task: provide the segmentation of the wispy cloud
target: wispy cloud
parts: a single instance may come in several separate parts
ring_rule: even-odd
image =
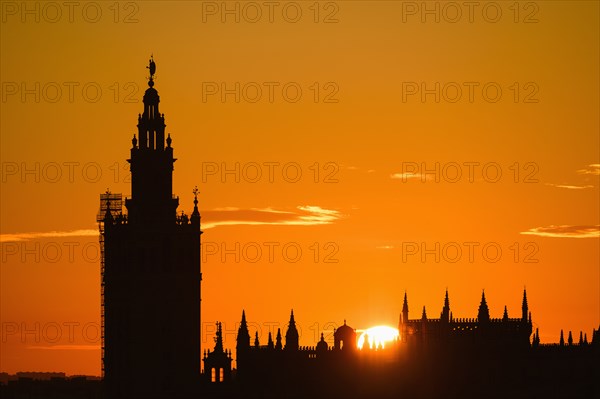
[[[577,173],[585,175],[600,175],[600,164],[589,164],[587,168],[578,170]]]
[[[208,211],[202,212],[202,226],[203,230],[221,226],[244,225],[302,225],[306,226],[330,224],[343,217],[339,211],[326,209],[316,206],[299,206],[292,210],[279,210],[271,208],[253,208],[249,209],[227,208],[218,208]]]
[[[563,238],[596,238],[600,237],[600,225],[587,225],[589,226],[582,225],[578,226],[564,225],[551,225],[546,227],[536,227],[520,233],[526,235],[534,235],[542,237]]]
[[[548,186],[559,188],[575,190],[579,190],[583,189],[594,188],[594,186],[592,185],[579,186],[575,185],[565,185],[549,183],[544,183]]]
[[[99,350],[101,349],[100,345],[53,345],[51,346],[28,346],[27,349],[34,350]]]
[[[366,171],[366,173],[371,173],[375,172],[375,169],[367,169],[351,165],[347,166],[343,165],[339,167],[341,168],[339,169],[344,169],[352,171]]]
[[[14,233],[0,234],[0,242],[10,242],[27,241],[36,239],[53,238],[79,237],[90,236],[98,236],[99,234],[98,230],[92,229],[78,229],[80,230],[62,231],[39,232],[19,233]]]
[[[391,180],[392,179],[401,180],[405,182],[410,179],[414,179],[427,180],[429,177],[420,173],[405,172],[403,173],[394,173],[390,175]]]
[[[330,224],[343,217],[339,211],[326,209],[316,206],[298,206],[292,210],[279,210],[271,208],[257,208],[243,209],[235,207],[224,207],[202,212],[202,229],[204,230],[220,226],[245,225],[321,225]],[[33,232],[0,234],[0,242],[11,242],[28,241],[37,239],[98,236],[99,231],[91,228],[67,231]]]

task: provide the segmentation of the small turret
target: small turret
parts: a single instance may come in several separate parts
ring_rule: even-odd
[[[242,318],[239,329],[238,328],[237,343],[236,348],[238,352],[246,350],[250,348],[250,338],[246,320],[245,311],[243,310],[242,314]]]
[[[276,337],[276,341],[275,348],[277,350],[282,350],[283,348],[282,343],[282,339],[281,330],[279,327],[278,330]]]
[[[192,225],[200,226],[200,214],[198,208],[198,197],[199,191],[197,187],[197,186],[191,191],[194,195],[194,208],[190,220]]]
[[[489,309],[486,300],[485,296],[485,292],[483,290],[482,295],[482,297],[478,313],[478,320],[480,323],[483,322],[489,322],[490,318],[489,313]]]
[[[286,333],[286,339],[285,350],[298,350],[299,346],[299,334],[296,325],[294,317],[293,310],[291,311],[290,320],[288,325],[288,329]]]
[[[536,327],[536,330],[534,334],[534,336],[532,340],[532,346],[534,347],[538,347],[540,343],[539,332],[539,331]]]
[[[223,349],[222,328],[222,323],[218,322],[216,323],[217,329],[215,341],[215,345],[214,352],[217,353],[224,353]]]
[[[268,349],[274,349],[274,343],[273,341],[271,332],[269,330],[268,339],[268,343],[267,345]]]
[[[450,322],[450,308],[449,301],[448,290],[446,289],[444,304],[444,306],[441,315],[441,321],[446,323]]]
[[[528,313],[529,313],[528,309],[528,305],[527,298],[526,289],[524,289],[522,304],[522,320],[523,322],[527,322],[528,318]]]
[[[326,341],[325,342],[323,333],[321,333],[321,337],[319,342],[317,343],[316,348],[317,353],[321,354],[327,352],[328,350],[328,345]]]

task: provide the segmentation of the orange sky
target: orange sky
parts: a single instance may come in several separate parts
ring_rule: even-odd
[[[233,348],[242,309],[246,310],[252,336],[258,328],[265,343],[269,329],[284,328],[293,307],[301,333],[300,345],[313,345],[322,331],[326,334],[346,319],[354,328],[397,324],[404,292],[408,291],[411,317],[419,317],[425,305],[430,317],[439,317],[447,287],[454,317],[475,317],[483,288],[493,317],[501,317],[505,304],[511,316],[519,315],[524,285],[542,342],[557,342],[561,329],[590,333],[600,324],[599,165],[599,7],[597,2],[482,2],[472,10],[460,3],[428,2],[429,15],[420,2],[278,2],[272,10],[262,2],[197,2],[81,2],[72,9],[59,3],[1,1],[1,157],[2,161],[0,305],[2,328],[0,370],[12,373],[27,370],[99,374],[99,267],[95,218],[101,191],[130,193],[126,161],[146,85],[146,63],[152,52],[158,66],[156,83],[175,153],[174,194],[180,196],[180,210],[191,212],[194,186],[199,185],[204,249],[202,297],[203,347],[211,346],[215,321],[222,321],[226,348]],[[440,173],[420,176],[438,165]],[[497,248],[503,253],[494,263]]]

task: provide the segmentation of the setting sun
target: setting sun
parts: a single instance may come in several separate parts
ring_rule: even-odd
[[[399,337],[399,333],[398,329],[392,327],[386,326],[376,326],[364,330],[358,339],[357,345],[359,349],[363,349],[363,345],[364,345],[366,341],[371,349],[380,348],[384,348],[386,342],[392,342],[396,341]]]

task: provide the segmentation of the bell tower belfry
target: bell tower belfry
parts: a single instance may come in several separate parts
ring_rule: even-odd
[[[154,74],[157,66],[151,58],[148,68],[151,72],[148,83],[148,88],[143,96],[144,112],[138,115],[137,134],[133,137],[130,157],[131,183],[131,198],[126,201],[130,222],[139,225],[152,224],[157,225],[168,225],[174,222],[179,199],[172,197],[172,181],[173,165],[176,160],[173,156],[172,140],[169,134],[165,140],[165,116],[159,112],[160,98],[157,91],[154,87]]]

